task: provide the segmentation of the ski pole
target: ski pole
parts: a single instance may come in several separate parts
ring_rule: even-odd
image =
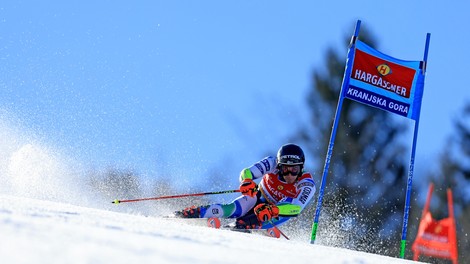
[[[288,240],[290,240],[278,227],[274,224],[272,220],[269,220],[269,222],[273,227],[275,229],[278,231],[279,231],[279,232],[282,236]]]
[[[169,199],[174,198],[190,197],[197,196],[220,194],[233,193],[239,192],[241,191],[237,189],[235,190],[218,191],[212,192],[196,193],[192,194],[172,195],[168,196],[164,196],[147,198],[132,199],[122,200],[115,199],[115,200],[110,203],[112,203],[116,204],[130,202],[135,202],[151,200]]]

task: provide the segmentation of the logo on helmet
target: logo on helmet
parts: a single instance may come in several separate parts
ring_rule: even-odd
[[[280,157],[282,158],[280,159],[291,159],[300,160],[300,157],[297,155],[284,155]]]
[[[303,163],[301,157],[297,155],[282,155],[279,162],[283,164],[298,164]]]

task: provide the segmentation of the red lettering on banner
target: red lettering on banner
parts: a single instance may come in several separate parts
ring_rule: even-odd
[[[356,51],[351,78],[361,81],[396,94],[409,99],[411,93],[411,89],[416,71],[413,69],[376,57],[358,49]]]

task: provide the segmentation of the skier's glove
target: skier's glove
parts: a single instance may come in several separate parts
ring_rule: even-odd
[[[253,197],[256,195],[257,191],[257,186],[255,182],[253,180],[249,179],[246,179],[241,182],[239,190],[243,195],[247,195],[251,197]]]
[[[256,215],[259,221],[263,222],[268,221],[272,220],[271,219],[279,216],[279,209],[276,205],[264,204],[259,204],[254,208],[254,212]]]

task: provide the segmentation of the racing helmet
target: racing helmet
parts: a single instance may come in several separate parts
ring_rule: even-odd
[[[302,169],[305,161],[305,156],[303,151],[299,146],[295,144],[290,143],[282,146],[280,148],[277,153],[276,161],[277,161],[278,166],[286,165],[288,166],[299,165]]]

